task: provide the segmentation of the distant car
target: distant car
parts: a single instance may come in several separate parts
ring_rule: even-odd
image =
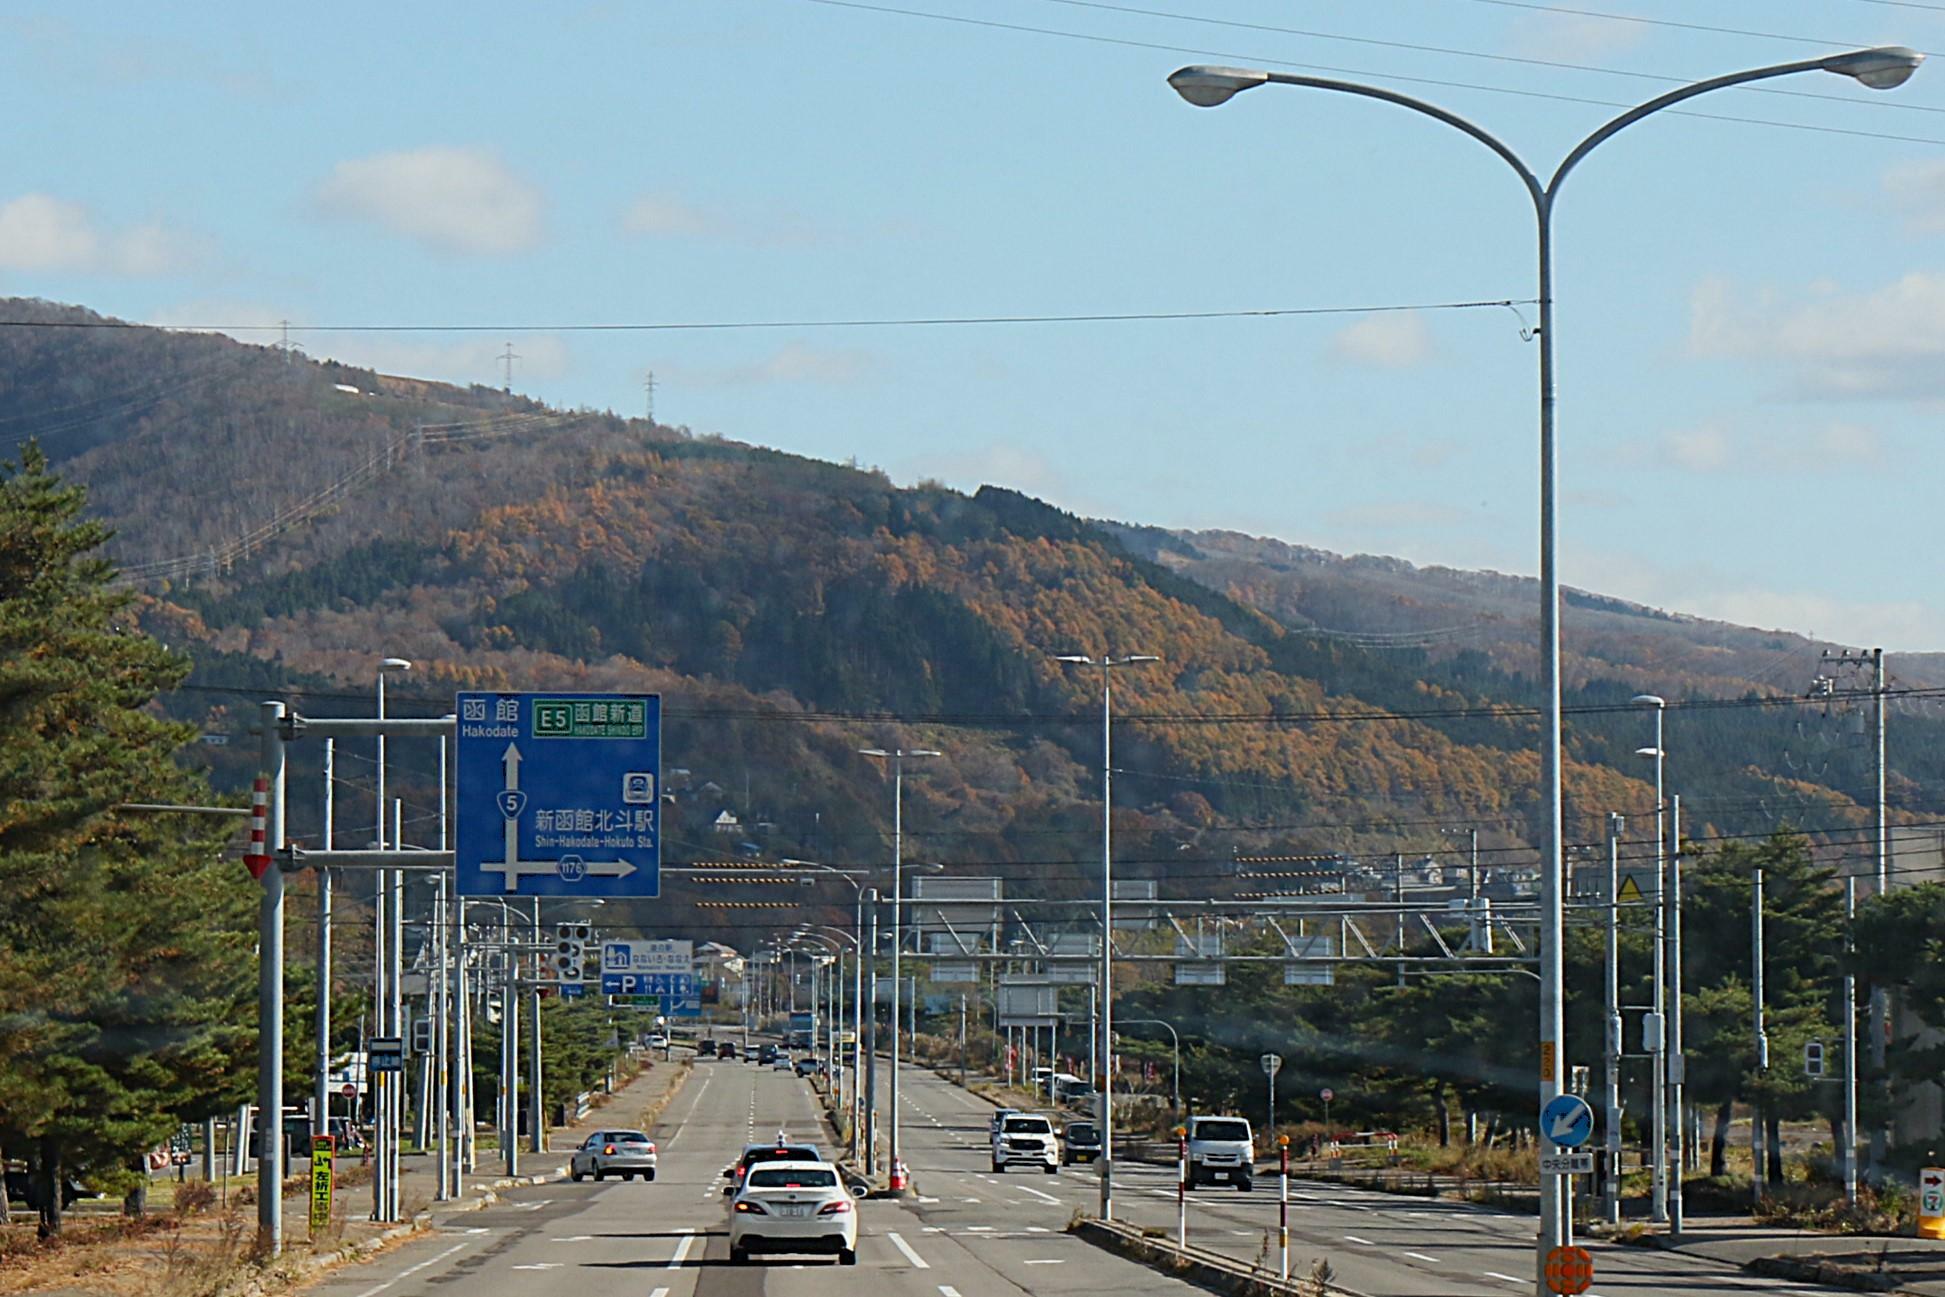
[[[851,1193],[842,1181],[836,1167],[820,1161],[774,1161],[753,1166],[730,1202],[729,1247],[731,1264],[746,1264],[752,1252],[835,1254],[842,1266],[856,1265],[857,1212]]]
[[[779,1052],[778,1046],[774,1043],[764,1043],[760,1049],[759,1060],[762,1065],[771,1065]]]
[[[1013,1113],[1004,1117],[999,1130],[992,1138],[992,1171],[1002,1174],[1009,1165],[1020,1163],[1039,1166],[1047,1174],[1057,1174],[1060,1165],[1056,1134],[1050,1120],[1043,1116],[1025,1113]]]
[[[665,1049],[669,1047],[670,1041],[666,1034],[658,1032],[647,1036],[645,1042],[647,1047],[653,1049]]]
[[[656,1178],[657,1162],[656,1146],[645,1133],[631,1130],[606,1130],[593,1133],[573,1152],[570,1163],[570,1178],[577,1183],[590,1174],[597,1181],[605,1180],[611,1173],[632,1180],[638,1175],[651,1182]]]
[[[339,1151],[355,1151],[363,1149],[366,1145],[366,1141],[360,1128],[348,1118],[335,1116],[330,1119],[329,1132],[335,1139],[335,1148]]]
[[[792,1071],[793,1065],[788,1055],[780,1052],[773,1059],[771,1066],[773,1070]]]
[[[736,1162],[724,1170],[723,1177],[732,1182],[722,1190],[725,1195],[732,1195],[741,1185],[750,1168],[761,1163],[775,1161],[797,1161],[820,1162],[824,1160],[820,1149],[813,1143],[792,1140],[780,1130],[776,1139],[768,1143],[754,1143],[746,1145]]]
[[[1012,1115],[1018,1115],[1020,1110],[1008,1107],[1003,1107],[995,1110],[992,1115],[990,1121],[989,1133],[994,1136],[998,1136],[1005,1118]]]
[[[737,1056],[737,1047],[734,1042],[724,1041],[717,1046],[717,1057],[726,1060],[734,1060]]]
[[[716,1057],[718,1049],[717,1042],[712,1039],[705,1038],[698,1041],[696,1048],[697,1057]]]
[[[808,1055],[797,1060],[795,1067],[796,1074],[800,1077],[805,1077],[820,1074],[826,1069],[823,1060],[814,1056]]]
[[[1063,1163],[1069,1165],[1084,1162],[1094,1162],[1101,1156],[1102,1144],[1099,1128],[1093,1121],[1071,1121],[1065,1127],[1063,1133]]]

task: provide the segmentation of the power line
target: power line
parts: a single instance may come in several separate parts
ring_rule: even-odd
[[[1410,76],[1389,72],[1311,63],[1072,31],[847,0],[802,0],[803,3],[977,27],[1240,63],[1383,80],[1625,110],[1638,106],[1628,102],[1447,79]],[[1669,108],[1664,115],[1806,132],[1945,146],[1945,138],[1915,136],[1708,112],[1683,108]]]
[[[1470,3],[1521,10],[1590,18],[1613,22],[1773,40],[1802,44],[1860,48],[1874,43],[1808,37],[1761,30],[1736,28],[1629,14],[1592,10],[1556,4],[1536,3],[1531,0],[1466,0]]]
[[[1535,304],[1536,299],[1501,298],[1493,299],[1316,306],[1198,310],[943,316],[659,322],[449,323],[293,323],[287,327],[299,333],[625,333],[699,331],[846,329],[1195,321],[1495,309]],[[0,328],[99,329],[158,329],[244,333],[282,327],[256,324],[202,324],[158,326],[135,321],[100,319],[81,321],[0,320]]]
[[[1194,23],[1275,34],[1519,65],[1613,76],[1678,85],[1693,78],[1516,55],[1240,21],[1109,3],[1104,0],[1039,0],[1045,4]],[[1876,97],[1868,99],[1770,87],[1748,86],[1737,88],[1750,93],[1841,103],[1846,105],[1945,114],[1945,108]]]

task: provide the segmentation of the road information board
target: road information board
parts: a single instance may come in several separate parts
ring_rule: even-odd
[[[1945,1168],[1927,1167],[1921,1169],[1919,1177],[1920,1196],[1917,1217],[1917,1232],[1920,1237],[1933,1238],[1945,1238]]]
[[[457,818],[455,843],[457,891],[466,896],[522,894],[567,897],[653,897],[659,895],[660,696],[528,693],[462,693],[457,696],[458,734],[456,753]]]
[[[331,1220],[334,1183],[334,1136],[313,1136],[311,1152],[309,1227],[314,1240],[329,1226]]]

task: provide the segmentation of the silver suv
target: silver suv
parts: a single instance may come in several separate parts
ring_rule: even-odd
[[[997,1173],[1003,1172],[1010,1164],[1023,1163],[1040,1166],[1046,1174],[1057,1174],[1059,1167],[1058,1139],[1051,1122],[1047,1117],[1024,1113],[1008,1113],[1001,1118],[992,1138],[992,1170]]]
[[[1190,1116],[1187,1126],[1187,1183],[1190,1188],[1224,1179],[1241,1191],[1250,1191],[1253,1186],[1253,1138],[1250,1123],[1245,1118],[1218,1116]]]

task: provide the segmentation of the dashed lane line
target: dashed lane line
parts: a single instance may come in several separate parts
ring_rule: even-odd
[[[666,1269],[678,1269],[683,1266],[695,1239],[693,1232],[689,1229],[683,1229],[672,1258],[667,1264]]]
[[[1511,1284],[1523,1286],[1528,1281],[1498,1272],[1487,1271],[1483,1273],[1485,1277],[1496,1279]]]
[[[1406,1251],[1403,1254],[1409,1257],[1423,1261],[1432,1264],[1437,1264],[1437,1258],[1419,1252],[1411,1251]]]
[[[1357,1236],[1347,1234],[1343,1236],[1349,1242],[1360,1245],[1373,1247],[1377,1246],[1373,1241]]]
[[[359,1297],[374,1297],[390,1288],[396,1283],[433,1265],[453,1255],[466,1247],[466,1243],[461,1242],[432,1257],[418,1263],[402,1271],[391,1279],[377,1285],[357,1295]]]
[[[927,1269],[931,1268],[929,1263],[922,1258],[897,1232],[888,1232],[885,1236],[905,1257],[915,1269]]]
[[[941,1297],[960,1297],[959,1293],[953,1286],[942,1284],[937,1286]]]

